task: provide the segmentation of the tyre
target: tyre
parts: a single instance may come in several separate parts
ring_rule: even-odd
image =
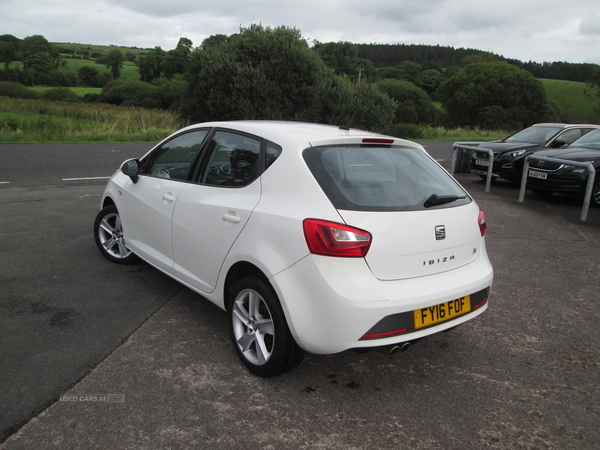
[[[600,175],[597,174],[595,179],[593,188],[592,189],[592,194],[590,200],[590,206],[598,208],[599,206],[600,208]]]
[[[234,286],[228,309],[229,327],[234,347],[238,356],[251,373],[263,377],[272,377],[291,370],[299,364],[302,358],[303,351],[296,343],[289,330],[283,311],[275,293],[266,283],[256,277],[245,277],[237,282]]]
[[[130,264],[137,260],[137,256],[125,245],[120,217],[116,207],[113,205],[109,205],[100,211],[95,219],[94,228],[94,233],[95,241],[100,251],[106,258],[112,262],[122,264]]]

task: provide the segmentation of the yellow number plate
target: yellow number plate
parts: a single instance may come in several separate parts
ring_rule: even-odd
[[[414,319],[415,329],[421,328],[442,322],[470,312],[471,308],[470,300],[470,296],[466,296],[461,298],[414,311]]]

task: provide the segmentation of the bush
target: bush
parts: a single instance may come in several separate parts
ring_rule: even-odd
[[[55,70],[47,74],[40,74],[36,79],[36,83],[39,85],[59,87],[66,87],[77,86],[77,75],[73,73],[64,72],[60,72]]]
[[[402,123],[423,124],[430,124],[435,122],[437,111],[426,92],[409,81],[391,79],[387,79],[375,83],[378,89],[396,101],[397,105],[394,122],[398,124]]]
[[[121,79],[108,83],[104,88],[99,101],[115,105],[142,107],[144,99],[152,98],[157,100],[155,104],[159,104],[158,98],[159,96],[159,89],[149,84],[138,81]]]
[[[88,103],[94,103],[100,100],[100,94],[90,93],[86,93],[83,97],[83,102]]]
[[[69,89],[65,87],[58,87],[47,90],[42,93],[41,97],[46,100],[55,101],[80,101],[81,99],[74,92]]]
[[[0,96],[3,96],[15,98],[31,99],[35,99],[39,98],[39,94],[36,92],[27,88],[27,87],[21,84],[13,82],[0,82]]]
[[[537,122],[558,120],[557,114],[553,111],[541,82],[533,77],[531,73],[504,62],[470,64],[441,84],[438,92],[443,106],[453,125],[479,127],[486,129],[520,129]]]
[[[0,69],[0,81],[8,81],[18,83],[24,85],[32,85],[33,83],[32,76],[25,72],[20,70],[10,69]]]

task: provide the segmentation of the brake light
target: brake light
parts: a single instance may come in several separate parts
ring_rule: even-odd
[[[394,139],[374,138],[363,138],[362,141],[363,143],[374,144],[385,144],[389,145],[394,143]]]
[[[485,217],[483,210],[479,210],[478,222],[479,226],[481,235],[483,237],[486,233],[487,225]]]
[[[371,243],[372,238],[371,234],[365,231],[338,223],[314,219],[305,219],[303,223],[303,228],[306,241],[309,249],[311,253],[327,256],[342,257],[364,257],[367,253]]]

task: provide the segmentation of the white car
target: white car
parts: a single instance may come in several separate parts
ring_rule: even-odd
[[[115,263],[129,263],[139,257],[227,311],[231,335],[237,355],[253,374],[268,377],[290,370],[300,362],[303,351],[322,354],[387,346],[392,352],[412,341],[456,326],[486,311],[494,273],[485,249],[486,222],[483,213],[464,189],[415,142],[343,127],[293,122],[243,121],[196,124],[174,133],[148,152],[141,160],[127,160],[108,182],[94,227],[95,240],[102,254]]]

